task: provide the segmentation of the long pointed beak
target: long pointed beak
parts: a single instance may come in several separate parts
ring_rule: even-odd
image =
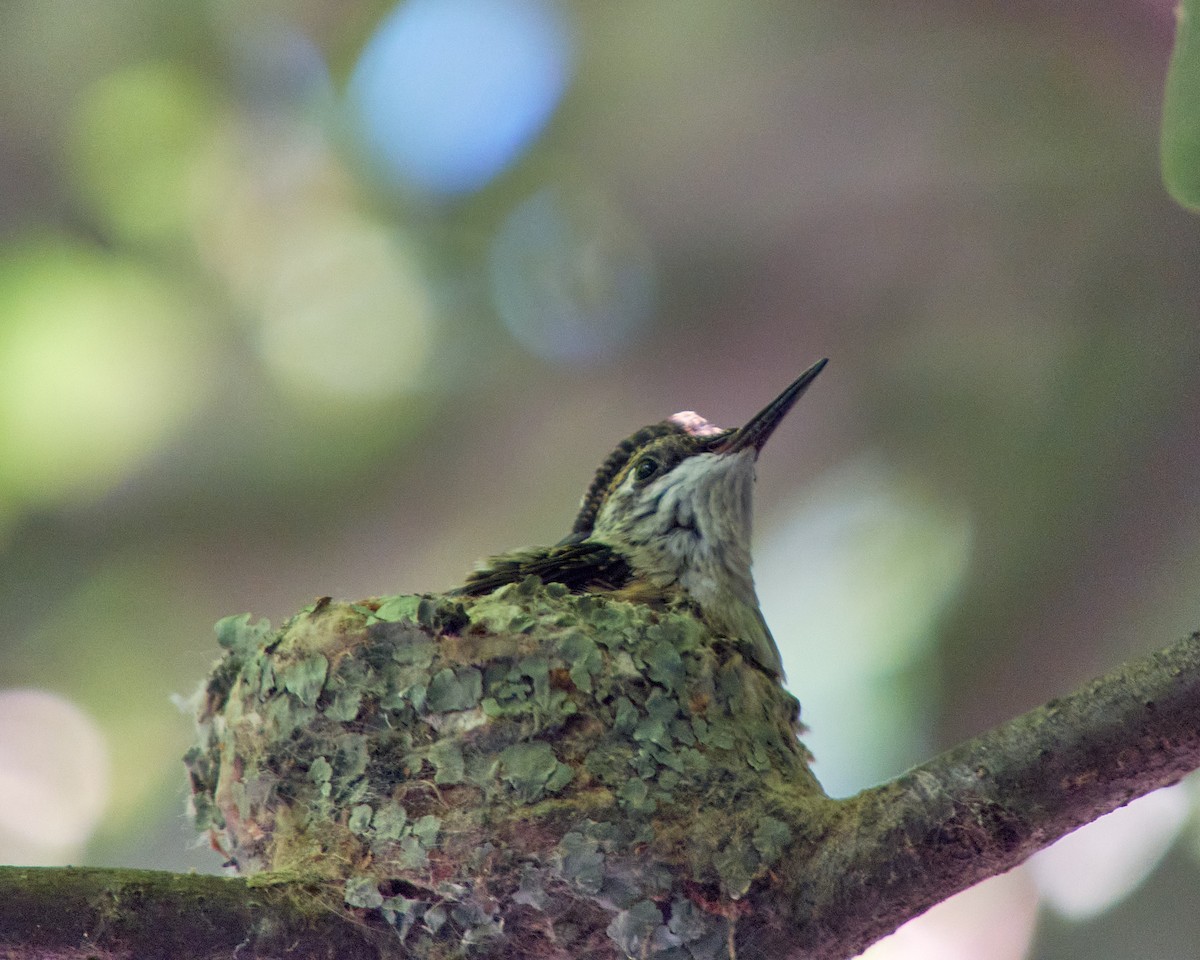
[[[828,358],[823,358],[815,363],[797,378],[775,399],[743,426],[737,429],[715,452],[726,454],[752,448],[759,453],[772,433],[799,398],[828,362]]]

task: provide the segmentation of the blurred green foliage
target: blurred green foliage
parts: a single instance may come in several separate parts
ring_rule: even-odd
[[[207,349],[201,319],[183,293],[135,258],[60,238],[10,247],[0,262],[0,424],[5,453],[0,459],[0,494],[7,502],[41,505],[95,496],[129,473],[171,434],[202,400]]]
[[[1200,213],[1200,3],[1195,0],[1179,0],[1177,11],[1178,21],[1175,44],[1167,79],[1163,116],[1162,151],[1164,180],[1173,197],[1183,205]]]

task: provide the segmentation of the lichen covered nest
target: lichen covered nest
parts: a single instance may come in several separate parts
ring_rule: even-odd
[[[367,921],[390,924],[411,956],[531,955],[579,958],[627,955],[678,960],[724,957],[740,898],[780,860],[793,837],[771,804],[795,802],[795,782],[810,783],[794,698],[686,611],[660,611],[596,596],[579,596],[533,579],[476,599],[401,596],[355,604],[320,601],[276,631],[245,616],[223,619],[216,629],[225,653],[199,695],[200,740],[187,755],[197,825],[241,872],[275,871],[312,878]]]

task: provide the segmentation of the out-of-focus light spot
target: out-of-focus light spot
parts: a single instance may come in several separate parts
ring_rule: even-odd
[[[197,339],[193,308],[181,293],[135,263],[72,246],[45,244],[0,261],[0,439],[0,489],[30,502],[88,498],[101,494],[147,457],[199,402],[207,374],[205,344]]]
[[[234,72],[244,99],[259,115],[309,113],[314,107],[332,105],[333,87],[325,61],[320,51],[309,37],[284,20],[268,18],[251,26],[238,27],[234,40]]]
[[[929,497],[875,459],[865,459],[837,471],[806,491],[791,516],[771,525],[756,552],[756,577],[764,614],[781,649],[790,684],[801,699],[811,731],[804,738],[817,757],[816,769],[827,789],[835,795],[851,793],[896,772],[895,764],[920,753],[924,738],[923,705],[933,694],[925,673],[905,670],[929,648],[940,614],[961,586],[970,555],[971,524],[963,512]]]
[[[1071,919],[1082,920],[1098,915],[1122,900],[1140,886],[1170,847],[1184,826],[1190,809],[1190,801],[1182,784],[1152,792],[1078,829],[1032,857],[1028,865],[1044,898],[1057,912]]]
[[[105,739],[95,723],[74,705],[55,694],[37,689],[0,690],[0,863],[45,865],[66,863],[77,857],[104,810],[109,792],[109,758]]]
[[[873,945],[859,956],[859,960],[1008,960],[1021,960],[1026,957],[1033,938],[1037,908],[1036,889],[1021,869],[982,882],[935,906],[924,914],[908,922],[891,935]]]
[[[126,240],[156,240],[179,232],[186,226],[195,165],[205,148],[216,113],[215,101],[202,82],[173,64],[151,64],[128,69],[101,79],[82,95],[72,131],[72,172],[79,191],[107,229]]]
[[[199,197],[191,227],[202,258],[225,284],[227,293],[247,316],[259,316],[268,289],[295,247],[307,245],[306,237],[356,218],[354,184],[317,125],[293,119],[267,125],[239,117],[216,130],[206,164],[197,179]]]
[[[407,0],[385,19],[364,49],[349,83],[348,100],[353,122],[375,159],[403,183],[434,194],[455,194],[477,190],[515,160],[546,124],[568,83],[572,58],[572,39],[563,8],[549,0]]]
[[[210,163],[200,181],[209,200],[197,214],[194,226],[200,252],[254,328],[252,334],[267,371],[292,394],[312,400],[317,407],[347,399],[374,401],[391,398],[424,386],[435,321],[434,294],[416,241],[359,213],[354,184],[317,126],[294,117],[265,126],[236,123],[227,124],[210,153]]]
[[[647,323],[654,305],[655,282],[649,247],[638,230],[601,196],[546,187],[525,200],[503,222],[492,243],[489,262],[492,297],[498,314],[512,335],[531,353],[555,362],[583,362],[611,356],[627,345]]]
[[[101,828],[104,842],[120,834],[145,830],[146,818],[167,807],[177,814],[181,797],[178,759],[192,738],[190,726],[167,702],[170,691],[191,687],[205,657],[178,634],[198,636],[207,630],[208,613],[189,585],[189,562],[169,548],[159,549],[142,538],[125,558],[109,556],[78,589],[58,595],[40,625],[8,646],[6,665],[20,676],[52,678],[56,688],[86,696],[87,710],[107,736],[112,773],[110,796]],[[164,632],[164,623],[177,626]]]
[[[340,224],[322,224],[322,228],[297,238],[277,265],[264,301],[259,341],[262,356],[270,370],[293,389],[363,399],[386,398],[412,390],[424,374],[430,343],[431,303],[426,280],[410,248],[384,226],[361,221],[350,221]]]

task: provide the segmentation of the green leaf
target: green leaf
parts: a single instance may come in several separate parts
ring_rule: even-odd
[[[482,673],[472,666],[455,671],[445,668],[433,676],[426,695],[425,705],[432,712],[450,712],[470,709],[479,703],[482,693]]]
[[[633,731],[634,738],[641,741],[648,741],[668,748],[672,741],[670,730],[679,714],[679,707],[676,700],[657,689],[652,691],[646,702],[647,717],[637,724]]]
[[[345,689],[338,692],[332,703],[327,706],[324,712],[328,718],[341,722],[351,722],[357,717],[362,699],[362,691],[358,689]]]
[[[636,903],[628,910],[620,911],[608,926],[606,931],[609,937],[617,943],[629,957],[640,957],[649,955],[654,934],[663,923],[662,912],[656,904],[648,900],[643,900]]]
[[[757,851],[744,838],[733,838],[713,857],[713,865],[717,870],[726,892],[734,898],[739,898],[747,892],[761,864]]]
[[[340,784],[344,786],[362,776],[366,771],[369,760],[368,738],[360,734],[347,734],[338,738],[336,751],[333,761],[333,766]]]
[[[456,633],[470,622],[462,603],[435,599],[431,597],[423,597],[418,600],[416,612],[416,620],[419,625],[431,631]]]
[[[383,916],[388,923],[397,928],[402,941],[406,936],[409,930],[415,921],[419,920],[429,906],[428,901],[406,898],[399,895],[385,898],[382,905]]]
[[[316,713],[314,708],[296,704],[288,697],[279,696],[270,700],[264,712],[267,729],[271,731],[272,740],[286,739],[294,731],[311,723]]]
[[[404,642],[396,644],[392,653],[393,659],[398,663],[424,669],[429,667],[432,663],[437,651],[437,646],[434,642],[422,637],[406,637]]]
[[[314,654],[281,668],[276,668],[278,676],[282,682],[284,689],[292,693],[306,706],[314,705],[323,688],[328,671],[328,662],[322,654]]]
[[[632,732],[636,726],[639,718],[638,710],[628,698],[622,696],[617,699],[616,712],[612,728],[614,733],[621,734],[627,734]]]
[[[408,703],[415,709],[421,709],[426,699],[429,674],[425,668],[417,666],[403,666],[395,665],[386,670],[386,694],[381,700],[381,707],[388,710],[402,710]]]
[[[768,865],[774,863],[780,857],[792,838],[791,828],[784,822],[766,814],[760,819],[752,839],[755,848],[762,856],[764,863]]]
[[[247,613],[239,615],[232,615],[221,619],[214,626],[218,644],[223,648],[231,651],[250,652],[257,648],[260,642],[272,633],[271,626],[268,620],[263,619],[254,624],[250,624],[251,613]]]
[[[660,642],[653,645],[644,655],[647,674],[651,680],[673,691],[679,687],[685,678],[685,672],[682,659],[677,649],[668,642]]]
[[[435,846],[441,827],[441,821],[437,816],[427,814],[419,818],[412,826],[412,835],[427,849],[431,849]]]
[[[437,743],[429,750],[428,759],[436,768],[434,783],[440,785],[452,785],[461,783],[464,779],[465,769],[463,754],[460,745],[452,740],[444,740]]]
[[[710,932],[713,923],[692,901],[682,898],[677,898],[671,902],[670,911],[670,919],[668,925],[669,931],[685,943],[696,940]]]
[[[372,822],[376,838],[380,840],[398,840],[405,835],[405,829],[407,822],[407,812],[403,806],[393,801],[380,807],[374,814]]]
[[[1168,191],[1177,202],[1191,210],[1200,212],[1200,0],[1181,0],[1177,8],[1177,26],[1175,44],[1168,72],[1164,100],[1161,150],[1163,178]]]
[[[415,870],[424,868],[429,863],[426,849],[415,836],[409,835],[402,838],[399,845],[399,851],[396,857],[396,863],[402,870]]]
[[[559,789],[572,779],[569,766],[564,773],[560,768],[567,766],[560,763],[550,745],[541,741],[515,744],[502,751],[499,758],[502,778],[511,785],[518,798],[528,803],[538,800],[545,792]]]
[[[660,718],[646,717],[633,729],[633,737],[640,741],[650,741],[654,743],[663,743],[666,737],[666,724]]]
[[[570,783],[574,776],[574,772],[571,767],[560,762],[545,783],[545,792],[551,794],[558,793]]]
[[[447,918],[447,913],[446,908],[441,903],[428,910],[424,916],[424,923],[431,933],[436,934],[445,923]]]
[[[532,684],[534,697],[544,701],[549,693],[549,665],[546,657],[542,655],[524,657],[516,666],[520,676],[528,677]]]
[[[370,622],[380,621],[385,622],[392,622],[404,620],[415,621],[421,597],[408,595],[392,596],[383,601],[371,617]]]
[[[559,844],[557,854],[561,864],[560,869],[564,878],[582,892],[590,894],[597,893],[601,888],[604,878],[605,854],[601,852],[597,841],[578,832],[570,832],[565,835]]]
[[[585,692],[590,692],[592,687],[592,677],[603,669],[603,655],[594,640],[581,632],[573,632],[566,635],[559,644],[559,653],[570,666],[571,678],[577,687]]]
[[[348,829],[357,834],[365,834],[370,827],[373,810],[369,804],[361,804],[356,806],[352,809],[347,823]]]
[[[378,889],[378,884],[375,879],[368,877],[351,877],[346,882],[344,893],[345,903],[350,906],[372,909],[382,906],[384,898]]]
[[[544,887],[544,880],[546,871],[537,869],[527,863],[521,866],[521,874],[519,888],[512,896],[513,902],[533,907],[542,912],[549,902],[549,897]]]
[[[649,790],[645,781],[638,779],[629,779],[619,793],[619,797],[623,805],[636,813],[653,813],[658,808],[655,800],[649,797]]]
[[[324,756],[317,757],[310,765],[308,773],[311,780],[316,784],[328,783],[332,775],[332,766]]]

